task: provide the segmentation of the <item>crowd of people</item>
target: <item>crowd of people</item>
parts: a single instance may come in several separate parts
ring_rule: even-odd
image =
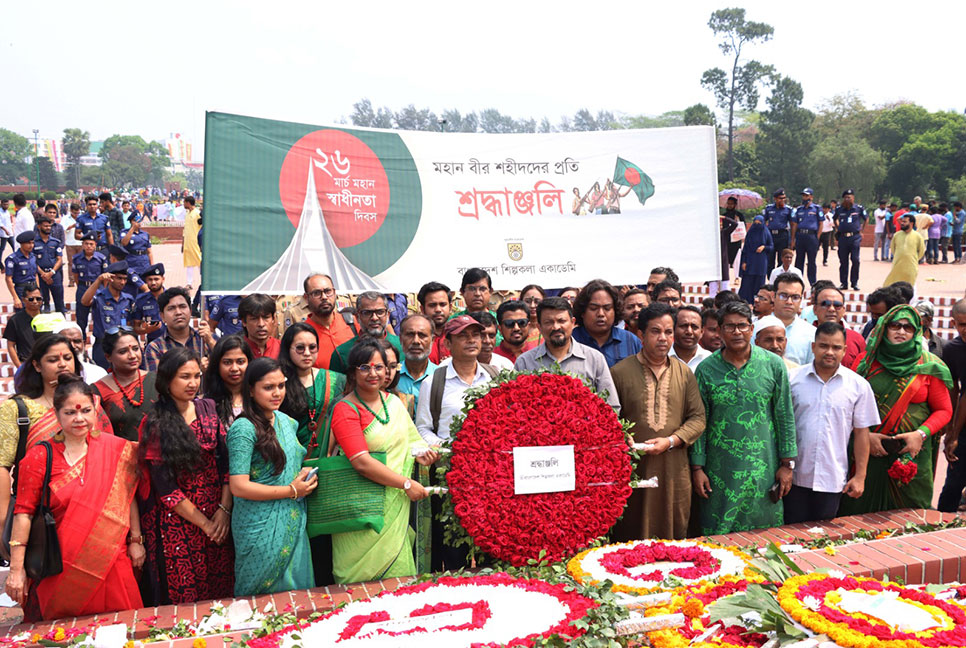
[[[914,303],[912,285],[898,280],[867,297],[869,319],[861,332],[846,326],[844,287],[796,274],[787,257],[742,278],[740,295],[722,286],[699,306],[685,303],[683,287],[672,268],[656,267],[641,286],[615,286],[601,279],[552,291],[533,284],[498,295],[485,269],[466,270],[457,292],[436,281],[421,286],[412,305],[404,294],[360,293],[348,307],[338,308],[337,287],[324,273],[305,277],[301,299],[280,313],[276,299],[263,293],[206,298],[199,323],[192,325],[192,295],[183,287],[164,287],[164,269],[150,257],[131,268],[134,222],[113,241],[110,206],[89,203],[107,216],[107,226],[86,231],[72,264],[93,329],[93,349],[86,349],[87,323],[41,312],[45,296],[38,285],[11,284],[19,309],[7,324],[8,351],[17,364],[16,395],[0,404],[0,516],[13,515],[7,594],[23,605],[27,619],[52,618],[411,575],[467,566],[467,551],[448,542],[439,519],[441,498],[428,498],[441,446],[451,439],[466,391],[489,382],[500,370],[532,371],[556,366],[581,378],[632,426],[634,439],[646,445],[638,477],[658,477],[660,488],[635,491],[611,539],[685,538],[906,507],[929,508],[941,441],[950,464],[939,507],[955,512],[966,487],[966,462],[957,440],[966,418],[961,396],[966,373],[966,299],[951,308],[959,336],[945,341],[930,328],[935,311],[928,302]],[[382,526],[309,536],[307,499],[320,484],[305,462],[341,454],[363,479],[385,487]],[[50,504],[60,532],[63,572],[31,583],[22,565],[31,522],[39,507],[48,451],[52,460]],[[891,477],[895,461],[916,464],[915,475],[905,484]],[[793,213],[799,245],[811,223]],[[848,233],[848,217],[839,219],[839,249]],[[46,241],[42,222],[27,246]],[[42,283],[58,267],[37,265]]]

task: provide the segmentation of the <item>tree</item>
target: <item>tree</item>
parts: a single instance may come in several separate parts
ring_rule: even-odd
[[[744,8],[730,8],[713,11],[708,24],[716,36],[720,37],[719,47],[725,56],[733,56],[732,66],[730,74],[719,68],[707,69],[702,76],[701,85],[713,93],[720,108],[727,110],[728,120],[728,141],[727,164],[729,179],[734,180],[734,164],[733,143],[734,115],[736,106],[743,106],[753,111],[758,105],[760,81],[773,74],[774,67],[752,60],[741,62],[742,47],[758,42],[765,42],[771,39],[775,29],[765,23],[746,21]]]
[[[41,187],[53,190],[58,188],[57,173],[49,157],[39,157],[35,163],[39,165],[40,183]]]
[[[66,160],[66,176],[68,188],[76,189],[80,185],[80,159],[90,152],[90,135],[88,131],[83,131],[78,128],[66,128],[63,133],[62,146]]]
[[[703,104],[699,103],[691,106],[685,109],[683,117],[683,121],[685,125],[707,125],[716,126],[715,116],[709,107]]]
[[[808,170],[811,186],[815,189],[817,197],[823,200],[839,196],[845,188],[854,188],[857,200],[873,198],[877,188],[885,176],[886,168],[882,153],[873,149],[867,141],[851,133],[840,136],[829,136],[818,142],[809,157]]]
[[[357,126],[388,129],[393,128],[393,113],[389,109],[381,107],[375,112],[369,99],[366,98],[354,104],[351,119],[352,123]]]
[[[771,94],[767,101],[769,108],[762,114],[761,133],[756,144],[762,172],[761,181],[767,187],[789,186],[801,188],[807,184],[807,159],[814,145],[811,127],[815,114],[801,106],[803,95],[802,86],[791,78],[778,76],[774,80]]]
[[[142,186],[149,183],[159,185],[163,182],[164,170],[171,163],[167,151],[161,143],[155,141],[147,142],[139,136],[129,136],[113,135],[104,142],[99,154],[103,161],[102,166],[103,174],[113,187]]]
[[[876,117],[876,113],[868,109],[857,94],[851,92],[834,96],[820,106],[814,123],[814,129],[818,137],[822,139],[832,136],[840,136],[844,135],[850,138],[868,139],[870,127]]]
[[[685,111],[669,111],[655,117],[644,115],[625,117],[620,120],[620,127],[624,128],[639,129],[668,127],[681,126],[685,125]]]
[[[6,129],[0,128],[0,182],[7,184],[19,184],[22,177],[26,176],[30,168],[27,160],[32,154],[32,146],[26,138]]]

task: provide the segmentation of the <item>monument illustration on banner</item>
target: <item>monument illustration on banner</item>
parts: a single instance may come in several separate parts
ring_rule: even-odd
[[[330,275],[337,290],[350,291],[381,290],[381,286],[371,277],[351,263],[334,242],[327,228],[323,211],[319,202],[312,165],[309,160],[305,198],[297,229],[287,249],[275,263],[247,285],[244,290],[274,294],[302,292],[302,282],[309,274],[317,273]]]

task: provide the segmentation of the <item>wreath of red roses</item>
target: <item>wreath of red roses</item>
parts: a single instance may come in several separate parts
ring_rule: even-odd
[[[656,543],[652,544],[638,544],[629,548],[616,550],[605,555],[599,562],[610,571],[632,578],[648,581],[661,581],[667,576],[660,570],[636,575],[629,572],[631,568],[663,561],[676,562],[690,562],[694,565],[690,567],[681,567],[670,570],[667,574],[690,580],[701,578],[718,570],[721,563],[706,550],[699,546],[685,547]]]
[[[500,382],[474,401],[468,398],[467,414],[453,441],[451,465],[445,476],[453,508],[460,524],[478,548],[499,559],[520,567],[530,560],[558,561],[579,551],[594,539],[607,533],[622,513],[631,490],[632,463],[624,429],[613,409],[579,379],[569,374],[547,373],[501,375]],[[513,447],[573,445],[575,454],[575,491],[514,495]]]

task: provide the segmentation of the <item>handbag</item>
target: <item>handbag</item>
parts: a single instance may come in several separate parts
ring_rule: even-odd
[[[10,561],[10,541],[16,501],[18,471],[17,469],[26,452],[26,443],[29,433],[30,420],[26,406],[20,396],[15,396],[11,398],[17,406],[17,422],[19,430],[18,445],[13,466],[12,483],[12,493],[2,531],[0,535],[0,555],[5,561]]]
[[[31,522],[31,526],[24,559],[24,567],[27,575],[36,582],[50,576],[60,574],[63,570],[62,555],[54,517],[50,507],[50,482],[52,466],[52,449],[49,442],[44,441],[39,444],[46,448],[46,466],[42,490],[41,502]]]
[[[363,476],[353,467],[346,456],[339,454],[334,456],[322,456],[303,461],[303,467],[318,468],[318,487],[306,497],[307,519],[307,532],[309,537],[369,529],[379,533],[383,529],[386,487]],[[318,445],[322,454],[327,451],[331,426],[327,420],[322,443]],[[386,460],[386,452],[370,452],[370,456],[384,464]],[[358,409],[352,402],[344,401],[350,405],[358,414]],[[310,449],[314,443],[316,432],[309,443]]]

